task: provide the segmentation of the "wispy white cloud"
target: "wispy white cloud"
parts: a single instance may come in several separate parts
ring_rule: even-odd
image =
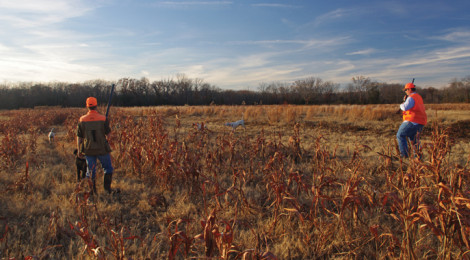
[[[135,61],[128,62],[138,67],[151,68],[145,76],[149,77],[152,80],[158,80],[179,73],[183,73],[191,78],[202,78],[206,82],[213,84],[219,87],[234,89],[245,89],[248,87],[255,87],[263,82],[280,81],[289,80],[293,78],[298,79],[291,74],[302,69],[296,64],[291,64],[284,62],[278,62],[279,57],[285,58],[284,54],[277,52],[257,52],[252,54],[228,53],[224,52],[220,53],[202,53],[196,54],[194,49],[179,48],[162,50],[159,54],[151,54],[152,56],[143,61],[142,57],[136,57]]]
[[[454,77],[462,77],[469,74],[470,68],[470,47],[463,45],[452,48],[441,48],[413,54],[403,53],[390,57],[379,51],[371,48],[349,53],[360,56],[350,60],[347,55],[328,59],[320,58],[309,61],[303,60],[295,62],[288,58],[292,56],[287,52],[281,53],[274,53],[263,57],[257,56],[263,63],[256,67],[247,70],[246,74],[251,76],[251,82],[256,82],[293,81],[307,77],[314,76],[343,85],[350,83],[352,77],[362,75],[381,82],[396,83],[402,83],[414,77],[419,78],[419,86],[425,87],[430,86],[437,87],[446,86],[449,80]],[[237,74],[244,69],[240,61],[232,73]],[[273,74],[269,79],[262,75]],[[247,64],[257,61],[247,59]]]
[[[351,9],[344,8],[340,8],[335,10],[334,10],[324,14],[316,17],[312,24],[315,26],[317,26],[333,21],[346,18],[347,17],[349,17],[353,15],[359,15],[364,12],[360,10],[362,9],[350,8]]]
[[[377,50],[372,48],[368,48],[368,49],[361,50],[353,52],[346,53],[346,55],[369,55],[377,52]]]
[[[316,16],[314,20],[307,25],[317,26],[318,27],[330,23],[338,21],[343,21],[347,19],[357,19],[361,17],[365,19],[371,19],[371,16],[374,17],[378,14],[397,16],[401,17],[409,15],[416,6],[412,6],[409,4],[405,4],[397,2],[383,1],[379,1],[375,2],[369,2],[361,4],[356,4],[352,7],[347,7],[339,8],[332,10],[320,15]],[[423,3],[419,3],[420,6]]]
[[[323,47],[330,47],[334,46],[343,45],[350,41],[350,37],[346,36],[337,36],[339,37],[320,39],[309,39],[303,40],[299,39],[291,40],[267,40],[245,41],[236,41],[228,42],[228,44],[239,45],[258,45],[262,46],[271,45],[286,45],[290,44],[303,46],[305,48],[309,48],[316,47],[314,48]]]
[[[405,4],[398,1],[378,1],[374,3],[374,7],[371,9],[373,9],[378,12],[384,12],[399,16],[405,16],[414,10]]]
[[[223,82],[232,89],[245,89],[248,87],[256,87],[261,83],[277,81],[288,81],[292,78],[292,74],[300,70],[294,66],[279,65],[246,69],[243,65],[241,67],[236,64],[231,65],[233,66],[215,67],[209,70],[206,78],[208,82]]]
[[[68,7],[75,5],[80,2],[76,1],[66,1],[44,0],[31,1],[25,0],[18,0],[14,1],[2,0],[0,2],[0,8],[12,10],[19,12],[30,13],[48,13],[66,10],[71,9]]]
[[[234,3],[231,1],[161,1],[163,2],[159,2],[155,3],[158,5],[173,6],[211,6],[226,5],[230,5]]]
[[[96,47],[96,39],[90,42],[91,36],[86,32],[82,32],[66,28],[70,18],[77,18],[87,15],[100,5],[100,1],[82,0],[37,0],[33,1],[23,0],[12,1],[0,0],[0,47],[0,53],[8,52],[0,58],[0,77],[7,80],[27,81],[75,80],[84,79],[92,75],[100,79],[99,73],[105,72],[98,65],[81,63],[85,60],[96,60],[103,56],[103,52],[97,49],[93,49],[89,46]]]
[[[2,66],[0,66],[0,74],[3,80],[12,81],[35,81],[48,82],[56,80],[61,81],[76,82],[80,82],[86,79],[96,79],[100,78],[99,73],[102,76],[105,71],[103,68],[90,64],[75,64],[59,59],[55,59],[52,57],[48,57],[44,59],[37,58],[36,56],[30,58],[23,56],[19,57],[11,57],[2,60]],[[14,74],[11,73],[13,70]]]
[[[6,53],[10,48],[0,43],[0,54],[3,52],[5,55]]]
[[[0,21],[8,22],[8,25],[12,27],[35,27],[50,24],[58,23],[70,18],[81,16],[89,12],[99,6],[99,2],[74,0],[34,0],[36,1],[20,0],[11,1],[5,0],[0,0]]]
[[[470,30],[463,28],[456,28],[458,29],[453,29],[449,32],[443,35],[431,38],[441,40],[452,42],[467,42],[467,44],[470,40]]]
[[[255,4],[252,4],[253,7],[265,7],[282,8],[299,8],[302,6],[294,5],[283,4],[271,3],[259,3]]]
[[[351,77],[361,75],[369,77],[380,82],[397,83],[401,83],[405,82],[411,78],[415,78],[419,79],[418,85],[438,87],[446,86],[449,80],[454,77],[462,77],[469,74],[470,68],[470,47],[462,46],[452,48],[445,48],[412,54],[403,54],[398,56],[390,57],[380,57],[372,55],[362,59],[349,60],[344,57],[330,62],[323,66],[323,70],[319,73],[326,79],[343,84],[350,82]],[[334,64],[331,68],[328,64]]]
[[[460,59],[470,58],[470,46],[461,46],[457,47],[453,47],[439,50],[434,50],[424,55],[414,58],[409,61],[401,62],[397,67],[404,67],[420,65],[424,65],[433,63],[450,62],[456,62]]]

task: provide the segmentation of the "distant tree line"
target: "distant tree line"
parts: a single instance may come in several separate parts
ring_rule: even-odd
[[[336,83],[314,77],[298,80],[292,83],[273,82],[260,84],[257,90],[224,90],[205,82],[201,79],[191,79],[182,74],[178,74],[175,78],[150,82],[147,78],[135,79],[121,79],[116,87],[112,104],[119,106],[198,105],[207,105],[214,104],[218,105],[289,104],[389,104],[400,103],[404,94],[402,90],[404,84],[392,84],[373,81],[367,77],[361,76],[353,77],[350,83],[343,87]],[[6,83],[0,84],[0,109],[30,108],[40,106],[83,107],[87,97],[94,96],[101,102],[106,102],[112,82],[101,80],[94,80],[81,83],[52,82],[48,83]],[[443,103],[470,102],[470,75],[464,78],[452,80],[448,86],[439,89],[431,87],[418,88],[419,93],[423,96],[425,103]]]

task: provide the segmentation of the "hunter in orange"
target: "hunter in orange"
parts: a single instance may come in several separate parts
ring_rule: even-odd
[[[404,103],[400,104],[400,108],[403,112],[403,122],[400,127],[397,133],[397,138],[400,152],[402,157],[409,158],[409,153],[407,140],[409,139],[413,147],[416,154],[418,154],[419,150],[419,138],[423,128],[427,123],[427,117],[422,97],[416,93],[416,86],[412,83],[407,83],[403,89],[406,94],[404,98]]]
[[[97,110],[97,99],[94,97],[89,97],[86,101],[86,106],[88,110],[88,113],[80,118],[77,129],[77,148],[80,154],[84,154],[87,162],[87,171],[86,176],[92,179],[93,187],[92,186],[93,193],[96,193],[96,165],[98,159],[100,161],[104,171],[104,189],[109,193],[114,192],[111,188],[113,169],[110,155],[111,149],[106,137],[110,132],[109,122],[105,116],[100,114]]]

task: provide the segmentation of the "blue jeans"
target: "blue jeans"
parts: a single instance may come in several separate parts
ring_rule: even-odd
[[[414,147],[415,152],[418,152],[419,148],[419,142],[420,144],[419,137],[421,132],[423,128],[423,125],[417,124],[416,125],[408,121],[406,121],[401,124],[397,133],[397,137],[399,149],[402,157],[406,157],[405,158],[409,156],[407,138],[411,141],[411,143]]]
[[[96,166],[97,160],[99,160],[103,169],[105,174],[109,174],[113,173],[113,169],[114,170],[112,166],[110,154],[105,154],[107,155],[89,156],[85,156],[87,163],[87,171],[86,176],[95,179],[96,175]]]

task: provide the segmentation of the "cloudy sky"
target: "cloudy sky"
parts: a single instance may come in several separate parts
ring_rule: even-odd
[[[150,81],[175,78],[176,74],[184,74],[190,78],[198,78],[223,89],[257,89],[260,83],[289,82],[310,77],[315,77],[345,85],[355,76],[365,76],[381,82],[405,83],[416,77],[417,86],[443,87],[454,78],[459,79],[470,75],[470,0],[439,1],[431,0],[400,1],[330,0],[321,1],[313,0],[208,0],[202,1],[180,0],[171,1],[145,0],[0,0],[0,81],[5,82],[31,81],[40,82],[60,81],[81,82],[94,79],[115,80],[125,77],[138,78],[147,77]]]

